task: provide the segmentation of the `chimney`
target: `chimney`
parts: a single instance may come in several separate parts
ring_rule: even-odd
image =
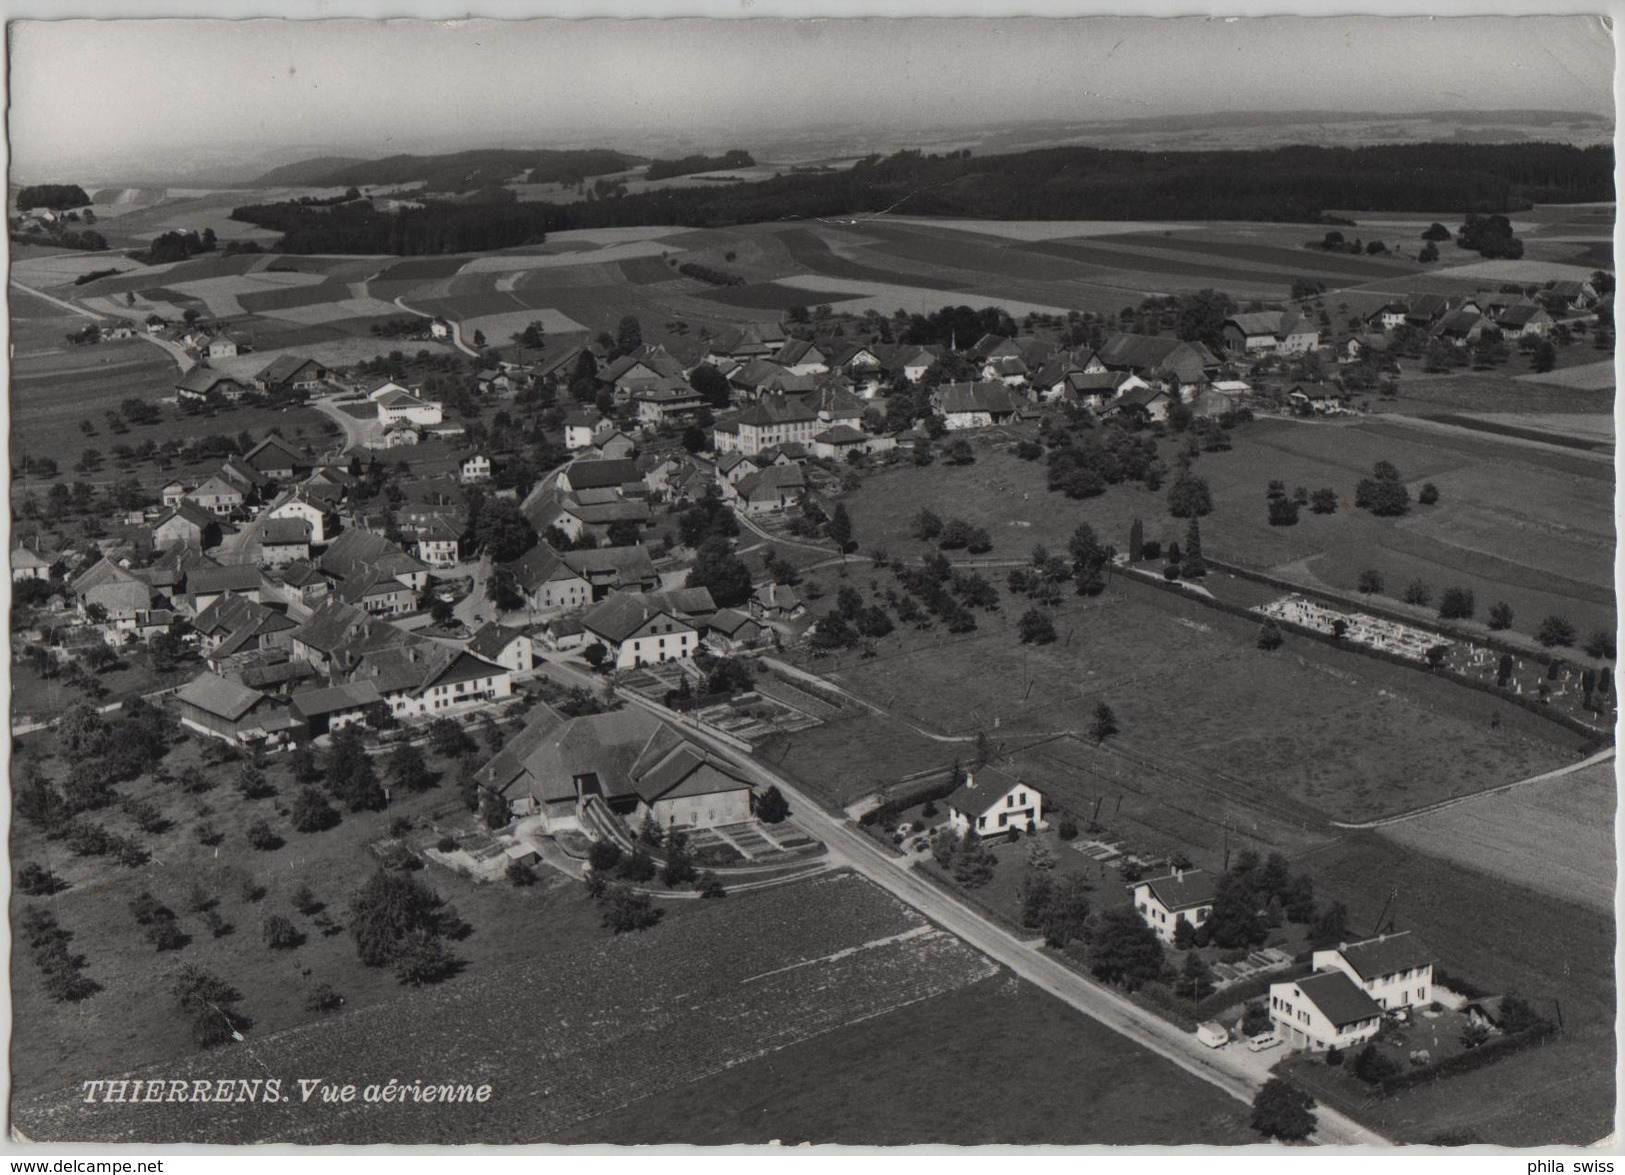
[[[1349,944],[1345,941],[1343,942],[1339,942],[1338,949],[1341,952],[1347,952]]]
[[[1174,869],[1174,877],[1177,883],[1183,883],[1184,871],[1182,868],[1176,867]]]

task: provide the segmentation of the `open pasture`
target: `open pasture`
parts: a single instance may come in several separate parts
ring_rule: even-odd
[[[1616,386],[1617,374],[1614,362],[1606,359],[1597,362],[1583,363],[1543,373],[1535,373],[1519,377],[1529,383],[1593,390],[1612,389]]]
[[[225,276],[174,283],[170,286],[178,292],[203,300],[211,316],[218,318],[238,317],[246,311],[238,296],[323,285],[324,278],[319,275],[295,273],[261,273]]]
[[[546,335],[559,335],[585,332],[587,328],[559,311],[545,308],[526,309],[462,319],[461,327],[470,337],[475,330],[481,331],[492,345],[506,345],[514,334],[521,332],[532,322],[540,322]]]
[[[627,259],[619,262],[619,268],[627,281],[640,285],[657,284],[677,279],[681,277],[663,258],[656,256]]]
[[[1378,256],[1357,256],[1304,248],[1299,244],[1283,244],[1260,233],[1260,239],[1249,240],[1240,232],[1228,233],[1222,238],[1210,231],[1198,230],[1169,236],[1158,233],[1145,233],[1098,237],[1100,245],[1162,254],[1226,259],[1326,279],[1370,279],[1415,272],[1417,265]],[[1295,225],[1294,231],[1300,239],[1311,239],[1313,229]]]
[[[496,1096],[478,1105],[394,1107],[362,1101],[313,1113],[295,1099],[224,1117],[205,1106],[175,1104],[133,1120],[121,1106],[86,1111],[79,1088],[15,1101],[19,1126],[32,1137],[163,1141],[436,1142],[541,1142],[572,1125],[654,1093],[711,1076],[737,1064],[991,977],[995,965],[866,881],[849,874],[837,875],[714,903],[684,903],[680,923],[622,937],[597,931],[558,940],[539,958],[527,933],[533,957],[468,973],[452,981],[281,1033],[254,1034],[251,1050],[227,1048],[168,1063],[161,1076],[182,1070],[189,1079],[327,1072],[342,1058],[357,1086],[401,1076],[427,1055],[435,1058],[435,1076],[490,1083]],[[508,918],[546,904],[594,908],[574,885],[536,895],[490,885],[488,899],[514,907]],[[546,1014],[518,1017],[491,1014],[492,1001],[546,1007]],[[411,1034],[397,1031],[403,1021],[421,1026]]]
[[[966,288],[966,281],[946,279],[890,267],[885,268],[861,264],[835,253],[824,237],[807,228],[775,229],[774,234],[784,246],[795,263],[810,274],[890,285],[904,285],[928,290],[957,291]],[[838,238],[846,242],[848,238],[843,232]]]
[[[1082,301],[1082,296],[1067,299],[1073,306],[1032,302],[959,288],[951,292],[895,282],[881,282],[798,274],[778,279],[774,286],[809,291],[792,305],[831,301],[831,295],[846,294],[844,311],[861,314],[871,309],[888,315],[900,308],[910,313],[930,314],[946,305],[965,305],[975,309],[999,306],[1018,318],[1030,313],[1063,315]],[[1111,298],[1112,306],[1139,296],[1124,291]],[[900,278],[912,281],[912,276],[899,274]]]
[[[1299,641],[1271,655],[1253,647],[1259,626],[1140,584],[1119,583],[1094,600],[1069,597],[1054,617],[1060,640],[1047,646],[1021,646],[1014,628],[1024,602],[1007,598],[1001,613],[978,613],[978,633],[969,640],[908,632],[880,643],[877,657],[848,663],[829,675],[845,688],[928,730],[962,735],[985,729],[995,740],[1067,731],[1085,736],[1095,704],[1106,700],[1122,728],[1115,741],[1136,753],[1230,778],[1243,799],[1279,814],[1315,812],[1332,819],[1368,819],[1561,766],[1581,740],[1561,728],[1521,712],[1491,729],[1483,697],[1422,673]],[[1177,720],[1170,718],[1170,689],[1177,698]]]
[[[976,220],[968,218],[920,217],[888,215],[870,223],[915,225],[980,236],[1025,242],[1100,236],[1115,236],[1127,233],[1145,232],[1180,231],[1198,226],[1168,222],[1088,221],[1043,220],[1035,221]]]
[[[787,1048],[694,1083],[666,1090],[572,1128],[557,1137],[559,1143],[653,1144],[835,1144],[876,1146],[1013,1144],[1092,1145],[1244,1145],[1254,1142],[1243,1105],[1020,980],[994,977]],[[965,1057],[974,1057],[975,1080],[962,1080]],[[1168,1116],[1160,1109],[1176,1099],[1182,1113]]]
[[[1605,914],[1613,911],[1616,877],[1613,827],[1617,804],[1616,764],[1610,760],[1555,778],[1487,793],[1425,815],[1382,826],[1381,835],[1398,843],[1499,877],[1563,901],[1579,903]]]
[[[304,325],[319,325],[357,318],[396,316],[401,314],[400,308],[391,302],[355,293],[355,286],[351,286],[347,297],[305,305],[264,310],[261,316]]]
[[[1544,1044],[1473,1072],[1413,1088],[1398,1098],[1372,1101],[1357,1109],[1357,1115],[1400,1142],[1424,1142],[1445,1131],[1469,1132],[1482,1143],[1510,1146],[1594,1143],[1614,1130],[1616,1050],[1615,928],[1613,915],[1519,885],[1498,876],[1392,840],[1376,832],[1363,832],[1306,855],[1301,865],[1314,876],[1317,897],[1346,904],[1352,936],[1374,934],[1384,909],[1396,930],[1412,930],[1437,953],[1438,965],[1492,993],[1516,992],[1531,1000],[1542,1014],[1555,1018],[1560,1000],[1564,1030]]]

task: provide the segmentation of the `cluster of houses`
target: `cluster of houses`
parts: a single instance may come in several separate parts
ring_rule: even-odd
[[[1334,1047],[1342,1051],[1372,1039],[1380,1030],[1385,1015],[1407,1015],[1410,1009],[1427,1007],[1438,999],[1432,975],[1436,956],[1411,932],[1399,932],[1311,952],[1310,974],[1270,984],[1267,1004],[1274,1036],[1295,1050],[1324,1051]],[[1203,870],[1177,870],[1132,884],[1134,908],[1164,943],[1172,944],[1180,921],[1197,930],[1212,917],[1217,877]]]
[[[1480,296],[1425,294],[1386,303],[1363,316],[1364,330],[1352,336],[1338,357],[1340,362],[1353,362],[1370,353],[1380,354],[1386,350],[1386,341],[1396,329],[1407,327],[1427,332],[1433,338],[1460,344],[1472,344],[1488,331],[1498,331],[1503,338],[1514,342],[1529,338],[1547,338],[1555,332],[1561,319],[1595,309],[1601,300],[1595,288],[1586,281],[1556,281],[1531,298],[1522,292]]]

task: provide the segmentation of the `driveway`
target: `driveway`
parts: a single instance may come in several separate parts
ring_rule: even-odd
[[[346,453],[359,452],[369,447],[369,442],[375,438],[379,426],[376,418],[362,419],[350,415],[333,402],[334,398],[328,397],[312,401],[310,405],[335,421],[343,431],[344,441],[341,451]]]

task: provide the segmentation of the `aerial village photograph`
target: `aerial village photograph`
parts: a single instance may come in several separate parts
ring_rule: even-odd
[[[1252,1149],[1613,1147],[1616,1124],[1614,27],[1603,17],[351,21],[29,20],[9,25],[10,929],[9,1149],[197,1144],[1034,1146]]]

